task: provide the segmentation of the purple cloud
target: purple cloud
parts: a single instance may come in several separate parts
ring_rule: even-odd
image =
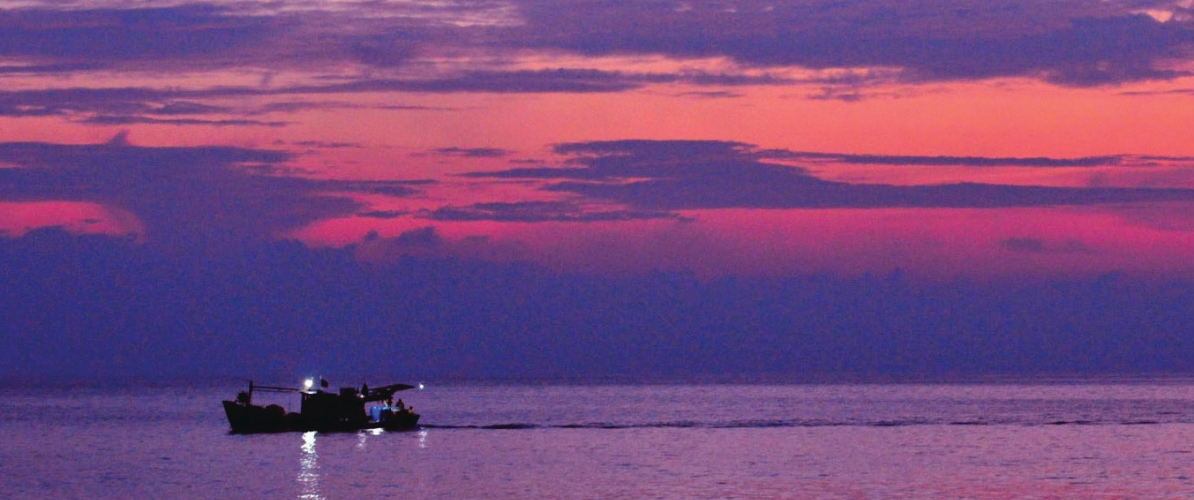
[[[391,90],[429,92],[617,92],[654,83],[676,82],[704,86],[777,85],[794,83],[786,78],[737,72],[654,75],[614,75],[592,69],[568,68],[555,75],[541,71],[494,70],[492,66],[476,66],[457,75],[429,73],[417,62],[466,54],[492,61],[522,53],[568,51],[585,56],[660,55],[678,60],[722,57],[749,68],[891,69],[877,80],[850,78],[825,85],[862,85],[899,79],[909,82],[1017,77],[1040,78],[1060,85],[1089,86],[1185,76],[1170,61],[1189,61],[1194,42],[1194,23],[1182,15],[1163,22],[1138,12],[1141,6],[1131,2],[962,1],[948,5],[860,0],[765,3],[752,1],[634,2],[607,0],[567,4],[542,0],[515,0],[507,18],[491,24],[447,22],[469,16],[495,18],[500,14],[488,3],[426,7],[363,3],[327,10],[278,12],[262,6],[195,4],[165,8],[80,10],[22,9],[0,11],[0,56],[22,63],[0,68],[0,72],[45,74],[103,69],[132,69],[161,72],[247,67],[318,72],[332,65],[388,70],[417,70],[404,80],[347,85],[340,91],[364,91],[371,85]],[[394,9],[410,14],[411,9],[431,10],[414,15],[376,15]],[[856,94],[833,92],[826,97],[847,98]]]
[[[999,157],[876,155],[845,154],[814,152],[798,152],[783,150],[762,150],[755,155],[761,159],[780,159],[800,161],[874,165],[909,166],[955,166],[978,167],[1003,167],[1007,166],[1026,167],[1093,167],[1122,165],[1130,160],[1126,157],[1117,155],[1074,158],[1028,157]],[[1176,161],[1190,161],[1194,162],[1194,158],[1174,157],[1139,158],[1143,160]]]
[[[744,143],[711,141],[647,141],[629,140],[562,144],[555,147],[557,153],[574,155],[570,167],[523,168],[466,174],[475,178],[536,179],[550,181],[543,190],[571,193],[645,210],[672,210],[722,208],[869,208],[915,207],[985,208],[1174,201],[1194,201],[1194,190],[1175,188],[1118,188],[1100,187],[1078,188],[961,183],[913,186],[847,183],[818,179],[802,168],[764,162],[759,157],[786,156],[776,151],[759,152]],[[1015,160],[1042,167],[1065,165],[1066,161],[1045,159]],[[1009,159],[961,159],[977,165],[1003,164]],[[1109,159],[1077,160],[1076,165],[1106,164]],[[910,157],[896,157],[901,164]]]
[[[401,217],[409,214],[411,212],[398,210],[387,211],[378,210],[359,212],[355,214],[357,217],[361,217],[379,219],[392,219]]]
[[[209,5],[196,4],[179,7],[143,9],[48,10],[0,10],[0,56],[67,65],[82,64],[92,67],[132,67],[171,61],[187,61],[198,67],[217,67],[243,64],[256,49],[275,42],[285,29],[277,20],[266,17],[225,15],[224,9]]]
[[[83,119],[81,123],[101,125],[155,124],[176,125],[200,125],[221,127],[226,126],[248,126],[281,127],[286,126],[290,122],[278,121],[269,121],[238,119],[215,119],[181,118],[157,118],[142,116],[127,116],[98,115]]]
[[[892,67],[904,69],[904,80],[968,80],[1009,76],[1038,77],[1061,85],[1089,86],[1149,79],[1169,79],[1186,74],[1162,67],[1166,59],[1188,59],[1194,36],[1189,22],[1175,20],[1164,23],[1133,11],[1137,6],[1044,2],[961,2],[948,5],[862,1],[781,3],[700,1],[689,2],[684,9],[666,2],[640,2],[596,1],[561,9],[552,1],[527,0],[520,3],[529,24],[524,39],[515,39],[512,44],[570,50],[584,55],[659,54],[677,58],[727,57],[752,66],[798,66],[817,69],[852,67]]]
[[[448,147],[435,149],[433,153],[450,156],[454,156],[474,158],[499,158],[508,155],[509,151],[497,148],[470,148]]]
[[[67,145],[43,143],[0,143],[0,160],[17,166],[0,170],[0,200],[13,201],[69,200],[94,202],[125,209],[135,214],[145,223],[147,241],[182,249],[226,249],[256,241],[265,240],[323,218],[352,215],[364,208],[361,202],[337,192],[382,194],[392,196],[410,196],[418,182],[319,180],[276,174],[292,156],[285,151],[221,147],[142,147],[129,145],[122,135],[105,145]]]
[[[445,206],[424,214],[426,218],[442,221],[469,221],[484,220],[508,222],[599,222],[662,219],[684,220],[678,215],[662,211],[617,209],[586,207],[567,201],[528,201],[524,202],[501,202],[479,203],[467,206]]]
[[[329,102],[279,102],[240,108],[207,104],[201,100],[254,97],[274,97],[391,92],[430,93],[479,92],[504,94],[521,93],[600,93],[621,92],[659,83],[697,83],[707,77],[698,73],[668,74],[639,73],[562,68],[545,70],[475,71],[422,78],[361,78],[344,82],[273,87],[228,86],[198,89],[159,89],[146,87],[96,88],[67,88],[11,91],[0,91],[0,116],[25,117],[57,116],[102,125],[148,123],[160,123],[178,125],[249,126],[283,127],[287,122],[227,117],[232,116],[256,116],[268,113],[290,113],[312,109],[364,108],[357,104]],[[774,84],[777,80],[766,76],[734,78],[734,84]],[[421,111],[445,109],[420,106],[376,105],[376,109]]]

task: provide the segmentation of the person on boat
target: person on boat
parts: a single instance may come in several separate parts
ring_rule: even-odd
[[[399,411],[405,411],[406,409],[404,402],[400,397],[397,404],[397,407]]]

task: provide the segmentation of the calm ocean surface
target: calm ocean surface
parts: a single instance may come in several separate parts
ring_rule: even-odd
[[[241,386],[184,388],[5,388],[0,394],[0,499],[238,498],[288,499],[624,499],[1185,499],[1194,498],[1194,383],[1189,380],[1044,384],[862,385],[437,385],[399,394],[423,416],[424,428],[406,432],[304,433],[230,436],[219,401],[232,398]],[[275,402],[295,404],[282,395]]]

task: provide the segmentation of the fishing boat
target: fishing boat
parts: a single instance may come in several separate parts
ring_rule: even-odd
[[[332,432],[356,431],[366,429],[406,430],[416,427],[420,416],[399,399],[397,405],[393,401],[393,395],[397,392],[416,388],[407,384],[394,384],[370,389],[366,383],[359,389],[352,387],[341,387],[338,392],[327,391],[328,383],[321,379],[319,388],[314,387],[313,380],[307,379],[302,388],[291,388],[255,385],[250,380],[248,391],[241,391],[233,401],[224,400],[223,404],[232,432],[237,434],[311,431]],[[301,403],[300,412],[287,412],[282,406],[275,404],[261,406],[253,404],[254,392],[293,393],[300,395]],[[380,403],[372,406],[366,411],[367,403]]]

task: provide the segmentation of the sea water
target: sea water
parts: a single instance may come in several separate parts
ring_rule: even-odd
[[[1047,383],[776,385],[595,385],[427,384],[425,389],[398,393],[423,416],[420,429],[400,431],[231,435],[219,401],[234,397],[240,386],[101,387],[15,386],[0,391],[0,499],[242,498],[265,499],[877,499],[1194,499],[1194,382],[1154,380]],[[296,409],[286,395],[276,395],[278,403]]]

